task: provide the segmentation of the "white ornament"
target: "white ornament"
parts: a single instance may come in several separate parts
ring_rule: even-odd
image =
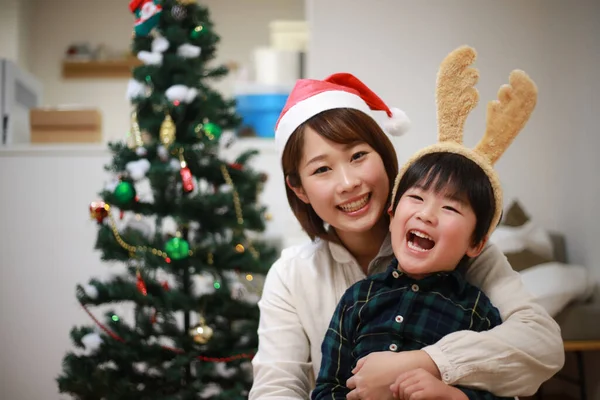
[[[188,92],[189,88],[187,86],[183,85],[173,85],[166,90],[165,94],[168,100],[172,102],[175,101],[183,101],[186,99]]]
[[[170,44],[167,39],[161,36],[158,36],[153,40],[152,45],[152,52],[155,53],[163,53],[169,48]]]
[[[90,355],[97,351],[103,342],[102,338],[96,333],[89,333],[82,338],[81,341],[85,348],[85,354]]]
[[[212,274],[205,272],[197,275],[193,275],[192,279],[193,283],[193,292],[196,297],[200,297],[200,296],[213,294],[215,291],[214,284],[215,278]]]
[[[147,155],[147,149],[143,147],[137,147],[135,151],[136,155],[142,157]]]
[[[234,368],[229,368],[226,363],[222,362],[218,362],[214,364],[215,368],[215,372],[220,376],[224,378],[230,378],[236,374],[237,370]]]
[[[109,192],[114,192],[114,191],[119,183],[120,183],[120,180],[117,178],[112,178],[110,181],[105,184],[104,189]]]
[[[157,149],[157,153],[160,159],[164,162],[166,162],[168,159],[169,155],[168,151],[164,146],[160,145]]]
[[[194,101],[198,94],[198,90],[195,88],[190,88],[187,93],[186,96],[185,101],[186,103],[190,103]]]
[[[126,98],[129,100],[132,100],[138,97],[147,97],[150,93],[151,89],[146,85],[134,79],[130,79],[128,83]]]
[[[99,292],[98,294],[98,290],[95,286],[88,284],[84,285],[83,284],[82,288],[86,296],[91,299],[97,299]]]
[[[198,57],[201,53],[201,49],[200,47],[189,44],[184,44],[180,46],[179,46],[177,50],[177,54],[182,57],[185,58],[194,58]]]
[[[150,168],[150,161],[144,158],[143,159],[132,161],[126,164],[126,169],[129,174],[133,180],[139,180],[145,177],[146,174]]]
[[[171,168],[174,170],[180,170],[181,168],[181,162],[178,160],[174,158],[172,158],[169,163]]]
[[[209,383],[203,387],[203,390],[199,393],[200,397],[204,399],[208,399],[220,395],[222,391],[221,387],[214,383]]]
[[[163,60],[163,55],[160,53],[154,53],[146,51],[140,51],[137,56],[144,64],[149,65],[161,65]]]

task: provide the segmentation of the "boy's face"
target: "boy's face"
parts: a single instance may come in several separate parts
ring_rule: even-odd
[[[390,221],[390,228],[393,251],[399,263],[400,268],[409,275],[418,278],[430,273],[454,270],[464,255],[471,257],[479,255],[486,241],[475,244],[471,242],[476,223],[476,217],[467,199],[458,199],[450,196],[448,191],[444,190],[436,193],[434,183],[426,190],[418,186],[411,188],[404,193],[399,202],[395,212]]]

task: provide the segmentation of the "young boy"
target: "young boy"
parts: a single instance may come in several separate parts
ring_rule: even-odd
[[[438,143],[421,150],[406,164],[397,177],[391,198],[390,217],[390,230],[395,259],[386,272],[369,277],[350,287],[340,300],[322,345],[323,359],[312,399],[345,399],[350,390],[346,386],[356,362],[371,352],[417,350],[434,343],[448,334],[461,330],[484,331],[502,323],[499,313],[483,293],[465,280],[461,266],[468,258],[477,256],[482,250],[491,232],[500,220],[502,205],[502,191],[493,165],[525,124],[535,105],[537,90],[528,76],[519,71],[511,73],[510,85],[500,89],[499,100],[490,104],[485,137],[473,150],[462,145],[462,128],[469,112],[477,102],[477,91],[473,88],[478,72],[468,67],[475,58],[474,49],[461,47],[450,54],[443,62],[439,73],[437,90],[439,137]],[[390,388],[395,396],[401,398],[446,399],[499,399],[488,392],[446,385],[425,371],[415,371],[410,378],[404,377]]]

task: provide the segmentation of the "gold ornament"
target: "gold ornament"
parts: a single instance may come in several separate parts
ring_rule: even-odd
[[[182,5],[189,5],[194,4],[198,1],[196,0],[178,0],[178,3]]]
[[[137,112],[133,111],[131,118],[131,122],[130,139],[128,145],[131,148],[143,147],[144,143],[142,139],[142,135],[137,118]]]
[[[194,339],[195,342],[201,344],[205,344],[211,339],[213,335],[213,331],[211,327],[207,325],[204,318],[200,317],[199,323],[190,328],[188,332],[190,336]]]
[[[264,214],[264,216],[265,220],[270,221],[271,221],[273,217],[271,213],[268,212]]]
[[[160,140],[163,145],[168,149],[175,140],[175,134],[176,130],[175,125],[170,115],[168,113],[160,127]]]

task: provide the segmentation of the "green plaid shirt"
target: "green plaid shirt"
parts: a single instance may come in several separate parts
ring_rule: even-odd
[[[448,334],[462,330],[486,331],[502,322],[498,311],[478,288],[468,283],[459,270],[434,274],[419,280],[412,279],[398,270],[398,263],[395,259],[385,272],[374,275],[356,283],[347,290],[338,304],[322,345],[323,358],[315,389],[312,393],[312,399],[345,399],[350,390],[346,386],[346,380],[352,376],[351,372],[359,359],[373,352],[384,351],[402,351],[417,350],[435,343]],[[487,392],[459,387],[471,399],[500,399]]]

